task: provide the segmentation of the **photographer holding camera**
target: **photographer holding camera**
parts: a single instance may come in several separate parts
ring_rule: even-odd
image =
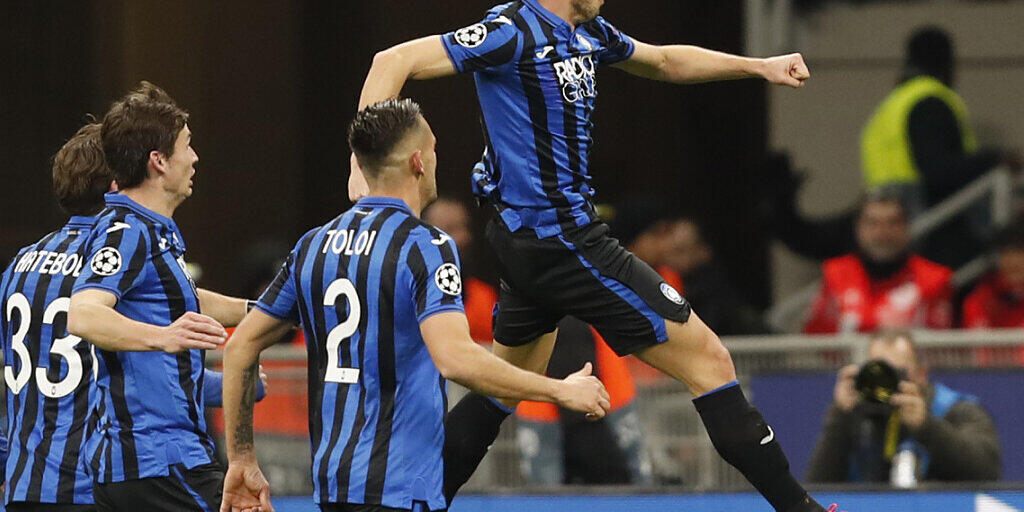
[[[974,396],[958,392],[936,382],[929,382],[926,368],[918,364],[913,340],[910,332],[886,331],[874,336],[870,342],[868,363],[844,367],[838,374],[833,403],[826,416],[823,428],[810,462],[807,478],[811,482],[889,482],[899,487],[911,487],[919,480],[958,481],[998,480],[1001,469],[998,435],[993,421]]]

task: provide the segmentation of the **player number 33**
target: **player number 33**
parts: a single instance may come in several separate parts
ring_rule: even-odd
[[[13,365],[5,365],[4,370],[5,380],[12,393],[19,394],[31,378],[32,373],[30,352],[24,342],[31,325],[31,306],[25,295],[17,292],[8,299],[5,310],[7,323],[13,322],[14,312],[17,311],[21,320],[12,338],[12,349],[19,361],[20,370],[15,374]],[[60,398],[73,392],[80,385],[83,375],[83,360],[75,348],[82,339],[70,334],[54,341],[49,352],[63,358],[67,363],[67,374],[58,382],[51,382],[47,376],[48,368],[38,367],[34,372],[38,389],[45,396],[51,398]],[[53,326],[56,315],[69,312],[70,298],[64,297],[55,300],[44,309],[42,324]],[[94,373],[98,368],[93,364]]]

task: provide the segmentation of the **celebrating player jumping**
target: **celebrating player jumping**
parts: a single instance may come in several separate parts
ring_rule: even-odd
[[[650,268],[608,236],[608,228],[594,212],[590,182],[591,117],[595,103],[599,67],[608,64],[644,78],[680,83],[759,77],[774,83],[799,88],[810,75],[799,53],[765,59],[743,58],[690,46],[653,46],[628,37],[598,15],[603,0],[519,0],[492,8],[481,22],[447,34],[413,40],[377,54],[358,103],[361,108],[398,95],[408,79],[430,79],[466,72],[473,73],[483,114],[485,150],[472,178],[473,190],[496,211],[486,235],[499,260],[503,280],[495,323],[495,354],[523,368],[543,373],[552,350],[557,322],[568,314],[594,325],[619,355],[632,354],[687,385],[715,447],[724,459],[741,471],[778,512],[822,511],[792,476],[773,431],[740,391],[730,354],[679,293]],[[475,447],[464,444],[458,453],[481,457],[497,432],[487,402],[471,396],[453,410],[449,430],[488,432],[474,437]],[[357,166],[353,164],[349,194],[356,200],[368,192]],[[464,456],[450,459],[463,466],[472,463]]]

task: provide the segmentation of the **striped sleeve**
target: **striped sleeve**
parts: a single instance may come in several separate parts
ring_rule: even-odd
[[[462,281],[457,249],[453,240],[446,235],[442,234],[436,238],[420,237],[411,247],[408,253],[407,265],[412,277],[410,296],[414,299],[418,323],[435,314],[450,311],[465,313],[462,295]]]
[[[261,311],[273,317],[283,320],[288,320],[299,324],[298,301],[294,279],[295,273],[294,263],[296,254],[292,252],[288,257],[275,278],[258,300],[255,307]]]
[[[498,14],[493,14],[483,21],[442,35],[442,42],[449,57],[458,72],[473,72],[498,67],[513,61],[518,51],[521,33],[508,17]]]
[[[150,259],[149,241],[146,227],[137,223],[124,222],[120,219],[108,224],[104,223],[97,225],[90,243],[86,262],[74,285],[73,293],[88,289],[100,289],[114,294],[118,299],[143,282]]]
[[[602,17],[599,17],[595,20],[603,34],[602,33],[605,50],[599,55],[599,62],[605,65],[609,65],[621,62],[631,58],[635,50],[635,43],[631,38],[617,29]]]

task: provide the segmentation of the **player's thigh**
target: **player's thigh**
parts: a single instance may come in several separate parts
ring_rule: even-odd
[[[158,512],[217,512],[220,507],[223,485],[223,473],[217,465],[211,464],[189,470],[179,465],[172,466],[168,476],[94,485],[94,495],[97,510],[101,512],[132,512],[142,510]]]
[[[519,346],[510,347],[496,341],[493,345],[493,353],[498,357],[515,366],[535,373],[542,374],[546,373],[557,336],[557,329],[540,336],[532,342]]]
[[[574,251],[572,259],[564,261],[562,274],[557,277],[558,301],[564,305],[566,313],[594,326],[613,350],[621,356],[633,354],[669,339],[667,320],[685,324],[690,314],[690,306],[681,295],[647,264],[621,246],[618,241],[608,235],[608,228],[603,223],[586,227],[561,241]]]
[[[730,355],[718,336],[702,321],[696,313],[692,313],[688,321],[684,323],[666,321],[669,338],[666,342],[654,345],[637,354],[639,358],[649,365],[682,382],[687,386],[693,396],[699,396],[737,379],[735,369]]]
[[[57,504],[48,503],[26,502],[13,502],[6,506],[7,512],[95,512],[97,508],[93,505]]]

